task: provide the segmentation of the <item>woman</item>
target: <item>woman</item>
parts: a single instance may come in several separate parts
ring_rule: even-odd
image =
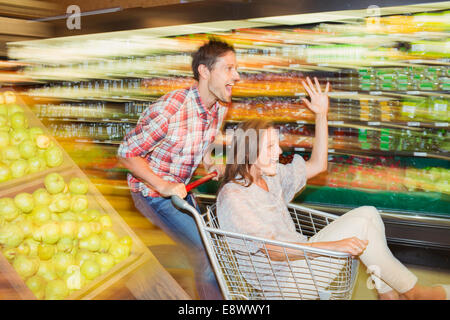
[[[282,151],[279,146],[279,134],[269,122],[255,121],[246,122],[235,133],[232,144],[234,159],[230,161],[227,153],[227,164],[223,180],[217,198],[217,211],[219,223],[222,229],[229,231],[317,248],[343,252],[359,257],[360,261],[370,270],[372,279],[378,284],[377,288],[380,299],[448,299],[450,289],[448,285],[428,287],[417,284],[417,277],[413,274],[393,256],[387,245],[383,222],[376,208],[369,206],[359,207],[348,212],[324,228],[309,239],[297,232],[286,206],[301,189],[306,185],[306,181],[327,169],[328,145],[328,127],[327,123],[329,82],[323,92],[316,77],[314,78],[315,84],[308,78],[302,84],[312,100],[302,99],[308,108],[315,113],[315,136],[310,160],[306,161],[300,156],[296,154],[291,164],[282,165],[277,162]],[[268,263],[278,272],[287,277],[287,286],[282,293],[284,297],[318,299],[318,293],[314,286],[314,282],[310,275],[305,277],[302,290],[291,290],[294,282],[285,260],[289,259],[294,266],[304,273],[310,273],[302,251],[290,249],[284,255],[278,246],[267,246],[267,251],[260,248],[248,248],[252,253],[252,260]],[[270,292],[270,287],[276,286],[277,278],[268,272],[257,279],[249,264],[238,253],[238,262],[247,282],[258,289]],[[326,268],[330,269],[332,265],[329,261],[320,263],[321,257],[315,257],[319,266],[315,273],[320,277]],[[319,286],[324,290],[333,280],[322,277],[323,282]],[[263,134],[255,134],[256,142],[252,143],[251,135],[255,131]],[[341,270],[332,270],[336,277]]]

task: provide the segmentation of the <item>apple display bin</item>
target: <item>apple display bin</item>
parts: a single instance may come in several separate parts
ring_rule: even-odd
[[[76,165],[67,153],[50,133],[46,127],[42,123],[28,107],[22,102],[18,99],[17,104],[23,108],[25,112],[24,112],[28,120],[28,127],[38,127],[42,129],[45,135],[47,135],[56,147],[57,146],[61,151],[63,156],[63,161],[61,165],[57,167],[49,168],[42,171],[36,172],[31,174],[27,174],[22,177],[16,178],[0,183],[0,191],[7,190],[17,185],[21,185],[29,181],[33,181],[42,177],[45,177],[47,174],[76,166]]]
[[[96,209],[102,214],[108,214],[111,218],[113,224],[112,229],[119,237],[130,236],[133,242],[130,252],[130,256],[116,265],[107,272],[96,278],[80,289],[74,292],[65,299],[70,300],[92,300],[102,292],[149,260],[152,256],[149,250],[123,220],[122,218],[104,198],[103,196],[89,180],[85,174],[79,169],[75,167],[71,169],[58,172],[64,179],[67,184],[73,176],[88,180],[89,188],[87,196],[89,201],[89,208]],[[0,254],[0,281],[6,277],[21,299],[37,299],[17,273],[3,254]],[[30,193],[39,188],[45,188],[44,183],[45,176],[25,184],[17,184],[9,189],[0,191],[0,198],[7,197],[13,197],[22,192],[26,192]]]

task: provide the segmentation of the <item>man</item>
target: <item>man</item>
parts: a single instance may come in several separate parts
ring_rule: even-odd
[[[165,95],[143,112],[135,129],[130,131],[125,137],[118,150],[119,160],[129,169],[128,182],[135,205],[151,222],[159,227],[185,249],[195,273],[197,291],[200,299],[223,299],[194,220],[190,215],[179,210],[171,203],[170,196],[177,195],[184,199],[187,195],[185,186],[202,160],[208,171],[217,170],[222,174],[223,166],[212,167],[207,151],[221,128],[227,109],[218,102],[231,102],[232,87],[239,79],[234,48],[227,43],[212,39],[193,54],[192,67],[194,78],[199,82],[191,88],[176,90]],[[196,205],[190,194],[186,200],[192,205]]]

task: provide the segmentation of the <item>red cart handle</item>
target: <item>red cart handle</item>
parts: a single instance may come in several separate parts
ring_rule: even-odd
[[[187,185],[186,186],[186,191],[188,192],[193,189],[202,184],[210,180],[216,176],[217,176],[217,172],[215,171],[212,172],[205,176]]]

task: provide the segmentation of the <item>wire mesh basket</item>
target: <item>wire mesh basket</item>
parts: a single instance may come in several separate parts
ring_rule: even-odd
[[[194,216],[220,286],[225,299],[236,300],[297,299],[306,300],[333,300],[350,299],[356,278],[358,267],[358,260],[353,258],[350,254],[256,237],[222,230],[217,217],[215,204],[207,205],[204,214],[200,214],[188,203],[184,208],[190,211]],[[288,208],[295,225],[297,231],[308,238],[314,235],[338,217],[334,215],[294,204],[289,204]],[[288,253],[294,251],[302,258],[293,260]]]

